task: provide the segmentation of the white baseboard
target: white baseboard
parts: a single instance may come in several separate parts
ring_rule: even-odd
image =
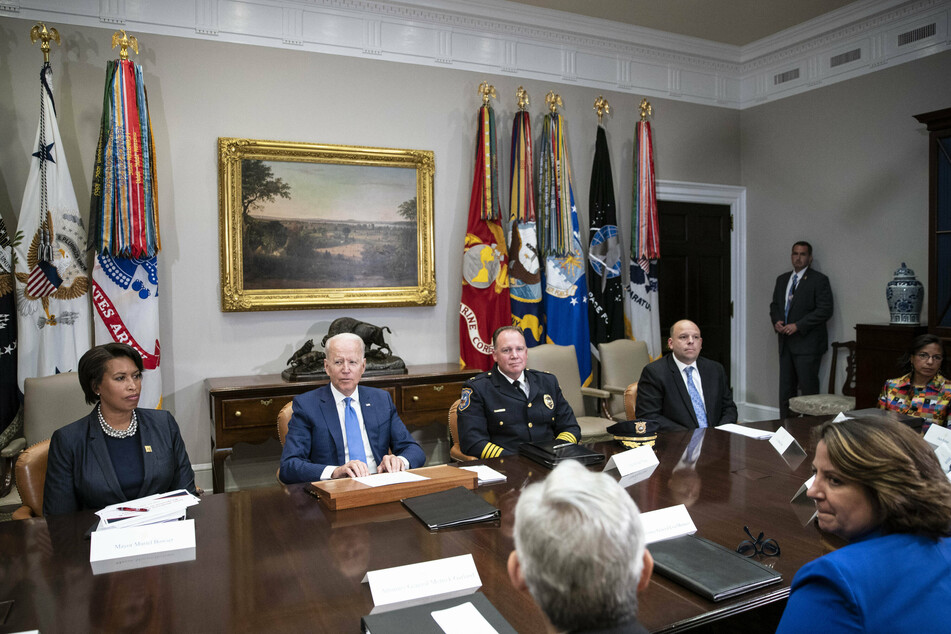
[[[752,422],[770,420],[774,420],[779,418],[779,412],[778,408],[751,403],[742,402],[737,404],[738,414],[738,418],[740,422]]]

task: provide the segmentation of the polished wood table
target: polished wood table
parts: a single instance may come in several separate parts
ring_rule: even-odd
[[[483,582],[482,591],[518,632],[544,632],[543,616],[528,596],[512,589],[505,564],[512,547],[513,510],[521,487],[545,477],[549,470],[521,458],[501,458],[484,462],[507,475],[507,482],[476,490],[502,510],[501,521],[431,533],[398,503],[334,512],[325,509],[298,484],[207,496],[187,513],[196,520],[197,560],[94,576],[89,563],[89,541],[82,536],[96,519],[90,512],[0,524],[0,601],[15,601],[0,632],[38,629],[44,632],[113,631],[200,632],[223,631],[277,631],[358,632],[361,618],[373,608],[369,587],[360,580],[370,570],[471,553]],[[788,501],[809,476],[812,451],[809,428],[824,419],[798,419],[784,422],[810,455],[793,470],[766,441],[758,441],[716,430],[706,430],[700,456],[693,468],[682,459],[693,435],[687,432],[662,434],[655,447],[661,463],[650,479],[627,488],[643,512],[685,502],[700,535],[733,549],[745,538],[744,525],[780,542],[781,555],[757,558],[783,574],[782,584],[715,604],[657,575],[639,600],[639,618],[651,631],[772,631],[798,568],[829,550],[828,537],[798,522]],[[594,445],[608,453],[623,449],[614,442]],[[777,429],[779,422],[754,424],[765,429]]]

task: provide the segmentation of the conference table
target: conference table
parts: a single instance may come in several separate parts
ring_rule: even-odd
[[[267,487],[205,496],[199,505],[187,509],[196,526],[196,558],[192,561],[93,575],[89,559],[89,540],[84,535],[97,518],[90,512],[0,524],[0,621],[4,601],[13,601],[0,632],[38,629],[42,632],[120,631],[191,632],[257,632],[280,631],[359,632],[360,618],[374,608],[369,587],[361,581],[367,571],[471,553],[483,584],[481,590],[518,632],[544,632],[544,618],[529,596],[512,589],[505,566],[512,545],[513,511],[521,488],[545,477],[549,470],[521,457],[508,457],[476,462],[486,464],[507,475],[506,482],[477,488],[477,493],[502,510],[500,521],[430,532],[397,502],[340,511],[329,511],[301,485]],[[626,488],[643,512],[685,503],[700,536],[732,549],[745,539],[744,526],[780,543],[780,556],[755,558],[783,574],[781,583],[714,604],[657,574],[639,600],[639,619],[652,631],[771,631],[781,613],[794,574],[803,565],[842,544],[812,525],[802,526],[789,501],[809,476],[814,447],[809,430],[827,418],[805,418],[749,424],[772,432],[782,425],[800,442],[808,455],[799,464],[787,462],[768,442],[713,429],[704,430],[699,456],[694,462],[696,438],[691,432],[660,434],[654,447],[660,463],[650,478]],[[626,449],[617,442],[592,444],[607,455]]]

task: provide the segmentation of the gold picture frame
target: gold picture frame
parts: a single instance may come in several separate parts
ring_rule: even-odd
[[[434,155],[433,151],[333,145],[220,137],[218,141],[220,260],[222,310],[226,312],[357,307],[428,306],[436,304],[433,232],[433,207]]]

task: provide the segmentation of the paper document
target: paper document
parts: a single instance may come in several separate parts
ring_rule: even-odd
[[[939,446],[951,443],[951,429],[946,428],[939,425],[932,424],[928,429],[924,436],[924,440],[934,449],[937,449]]]
[[[141,526],[185,519],[187,507],[200,503],[200,498],[189,493],[182,489],[166,493],[156,494],[108,506],[95,513],[101,519],[96,530]]]
[[[684,504],[677,505],[640,514],[645,532],[645,542],[649,544],[681,536],[695,533],[697,529]]]
[[[757,429],[743,426],[733,423],[727,423],[729,424],[720,425],[715,428],[717,429],[756,439],[770,439],[774,434],[774,432]]]
[[[431,612],[431,616],[446,634],[497,634],[497,630],[492,626],[471,602],[467,602],[448,609]]]
[[[429,479],[427,477],[404,471],[389,473],[379,473],[366,476],[353,478],[354,481],[362,483],[368,486],[375,487],[402,483],[419,481]]]
[[[475,472],[478,476],[478,483],[479,485],[505,482],[508,478],[503,474],[490,467],[483,465],[477,465],[473,466],[463,466],[462,469]]]

